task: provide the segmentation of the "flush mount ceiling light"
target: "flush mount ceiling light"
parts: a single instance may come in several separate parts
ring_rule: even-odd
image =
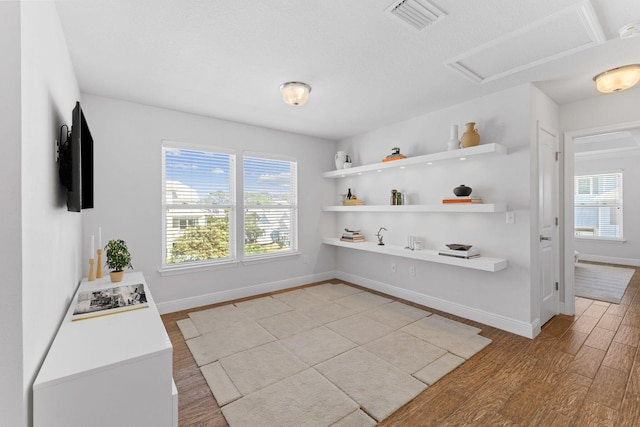
[[[308,100],[311,90],[311,86],[305,83],[299,82],[286,82],[280,86],[284,102],[289,105],[294,106],[301,106],[305,104]]]
[[[640,64],[633,64],[612,69],[599,74],[593,78],[596,84],[597,90],[603,93],[610,93],[628,89],[640,82]]]

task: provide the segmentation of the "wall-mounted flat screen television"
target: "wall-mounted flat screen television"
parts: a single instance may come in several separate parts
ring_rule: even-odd
[[[63,129],[68,127],[64,124],[61,129],[61,143],[59,149],[59,174],[60,182],[67,189],[66,201],[68,211],[79,212],[83,209],[94,208],[94,193],[93,140],[79,102],[77,102],[72,115],[72,128],[63,135]]]

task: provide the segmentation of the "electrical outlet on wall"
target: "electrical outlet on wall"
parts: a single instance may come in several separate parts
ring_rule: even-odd
[[[415,277],[416,273],[415,267],[414,265],[410,265],[409,268],[409,274],[411,277]]]
[[[513,211],[508,211],[506,214],[506,223],[509,224],[515,224],[515,212]]]
[[[397,270],[397,265],[396,263],[392,263],[391,266],[391,271],[395,273]]]

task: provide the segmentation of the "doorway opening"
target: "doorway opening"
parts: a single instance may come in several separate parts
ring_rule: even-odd
[[[632,184],[640,180],[640,172],[635,172],[636,167],[630,167],[632,163],[637,164],[640,154],[640,121],[566,133],[564,137],[565,160],[564,165],[564,271],[565,287],[564,312],[571,315],[575,313],[576,279],[576,263],[590,262],[638,266],[633,257],[640,249],[640,231],[633,228],[630,218],[636,215],[636,209],[640,212],[640,189],[636,190]],[[628,228],[624,229],[625,217]],[[628,182],[626,190],[623,182]]]

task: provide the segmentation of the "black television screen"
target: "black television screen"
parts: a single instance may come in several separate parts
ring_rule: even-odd
[[[73,111],[71,131],[67,133],[66,141],[60,145],[59,170],[60,181],[67,190],[67,210],[79,213],[82,209],[94,208],[93,191],[93,140],[79,102],[77,102]]]

